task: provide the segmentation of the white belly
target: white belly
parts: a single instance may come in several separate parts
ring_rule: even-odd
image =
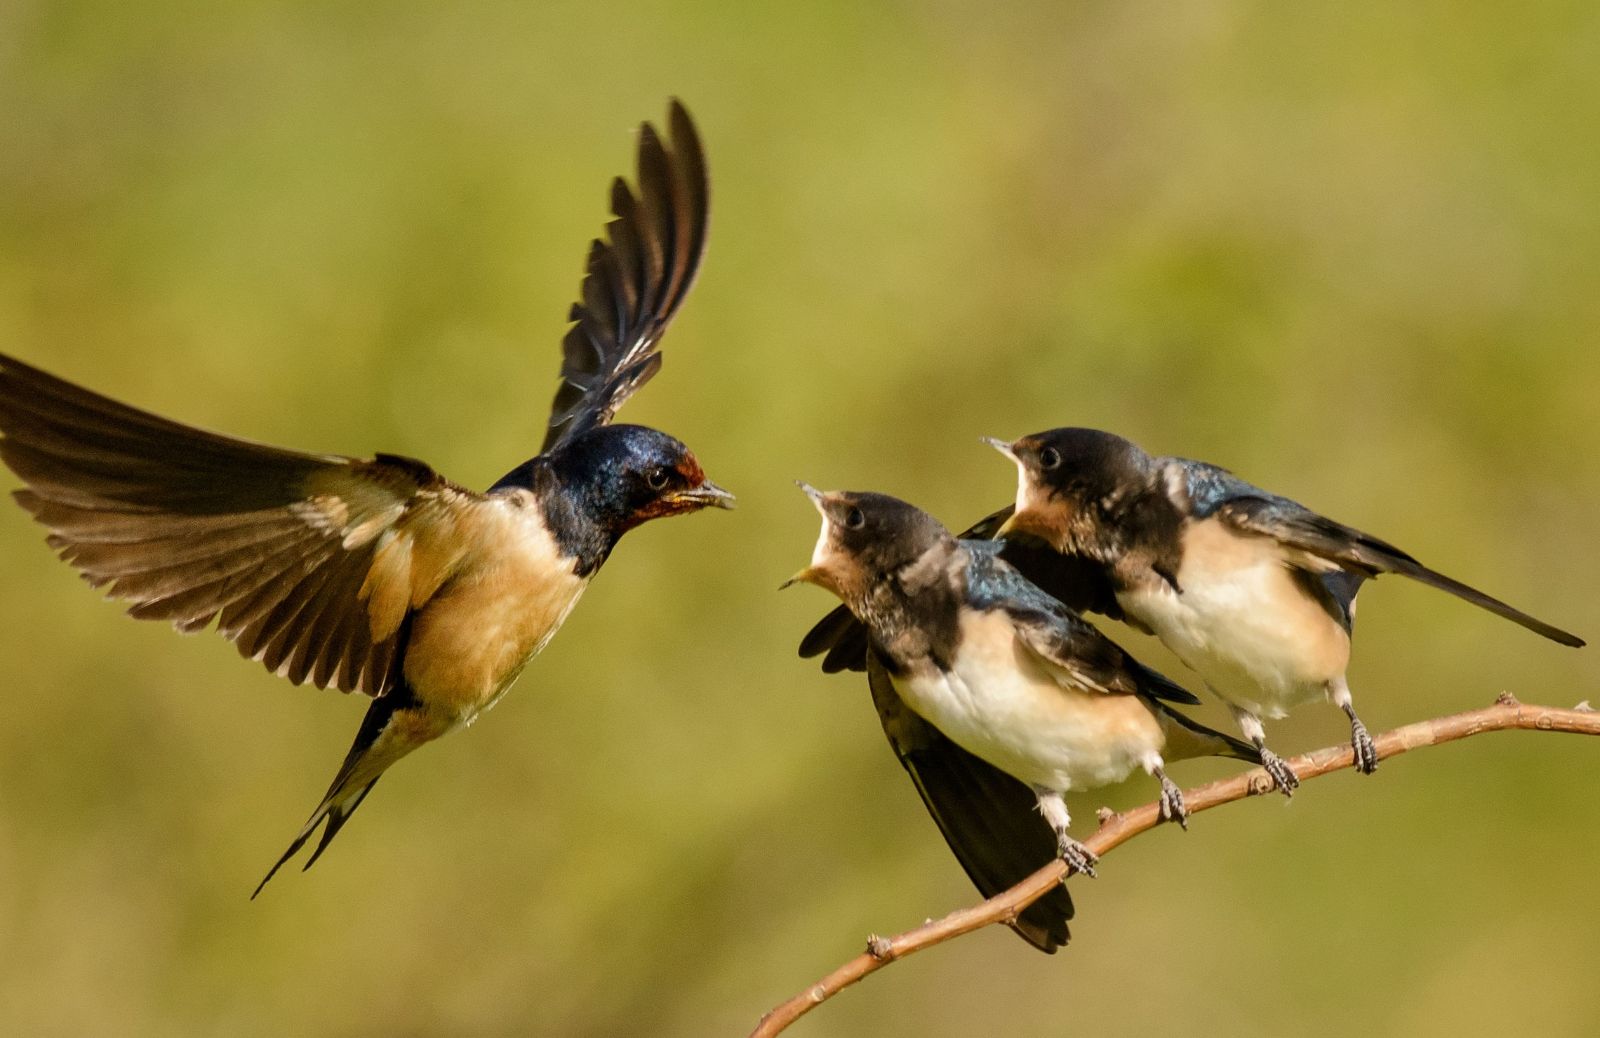
[[[1159,764],[1164,743],[1162,727],[1147,707],[1134,696],[1116,696],[1064,687],[1038,658],[1016,642],[1005,617],[992,615],[964,626],[964,637],[955,667],[947,673],[932,667],[895,678],[895,686],[907,705],[963,748],[1025,782],[1061,791],[1093,789],[1119,782],[1135,770]],[[974,631],[979,627],[1004,624],[1004,630]]]
[[[1297,585],[1275,541],[1231,532],[1212,521],[1187,527],[1185,561],[1177,577],[1181,594],[1163,582],[1117,595],[1123,609],[1150,629],[1224,700],[1265,718],[1282,718],[1292,707],[1324,695],[1327,683],[1343,674],[1348,664],[1349,638],[1343,627]]]

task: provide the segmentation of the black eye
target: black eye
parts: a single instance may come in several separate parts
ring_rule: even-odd
[[[1060,453],[1053,447],[1046,446],[1038,453],[1040,468],[1047,470],[1052,470],[1060,466],[1062,460]]]
[[[649,487],[653,490],[659,491],[665,487],[668,481],[668,476],[666,470],[662,468],[653,468],[646,475],[646,481]]]
[[[851,529],[861,529],[865,524],[865,516],[859,508],[852,507],[847,514],[845,518],[845,525]]]

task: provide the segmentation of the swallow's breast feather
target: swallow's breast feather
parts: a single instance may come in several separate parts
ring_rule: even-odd
[[[589,581],[574,572],[574,561],[560,552],[532,499],[514,503],[509,497],[492,496],[459,520],[458,529],[468,545],[455,574],[415,615],[405,662],[405,677],[422,701],[454,710],[460,723],[467,723],[498,699],[565,621]]]
[[[1342,626],[1294,580],[1288,553],[1273,539],[1231,530],[1217,520],[1201,520],[1185,525],[1183,559],[1177,575],[1178,591],[1161,580],[1118,594],[1119,605],[1147,626],[1223,699],[1265,717],[1280,718],[1292,707],[1323,695],[1327,682],[1343,674],[1348,663],[1350,640]]]
[[[971,613],[963,617],[960,648],[948,671],[925,664],[896,679],[896,687],[909,706],[959,745],[1023,781],[1057,790],[1092,789],[1122,781],[1134,770],[1159,760],[1164,742],[1163,730],[1148,708],[1135,696],[1109,694],[1074,686],[1068,674],[1040,659],[1018,641],[1008,617],[999,611]]]

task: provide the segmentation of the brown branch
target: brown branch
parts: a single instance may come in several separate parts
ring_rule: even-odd
[[[1043,867],[1013,887],[985,901],[890,938],[870,936],[866,950],[764,1015],[749,1038],[770,1038],[843,989],[901,958],[992,924],[1009,922],[1069,875],[1066,865],[1058,860]],[[1409,724],[1376,737],[1377,756],[1382,760],[1422,747],[1436,745],[1487,732],[1505,730],[1534,730],[1600,735],[1600,713],[1583,704],[1574,710],[1522,704],[1504,692],[1492,707]],[[1184,792],[1185,804],[1191,814],[1273,790],[1264,769],[1255,769]],[[1158,806],[1153,802],[1119,814],[1102,809],[1098,830],[1084,843],[1100,856],[1158,824]],[[1289,762],[1302,781],[1353,766],[1353,752],[1348,745],[1320,749],[1294,758]]]

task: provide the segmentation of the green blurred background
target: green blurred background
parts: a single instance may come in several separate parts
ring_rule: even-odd
[[[19,509],[0,508],[0,1032],[19,1035],[732,1035],[863,944],[975,898],[886,747],[861,679],[823,676],[793,648],[830,599],[774,587],[808,556],[817,520],[790,480],[897,492],[960,525],[1009,498],[1013,473],[976,439],[1071,423],[1113,427],[1158,450],[1204,457],[1407,546],[1433,564],[1590,637],[1600,634],[1593,538],[1599,525],[1600,13],[1592,4],[952,4],[234,3],[7,1],[0,15],[0,349],[162,413],[240,435],[317,451],[410,453],[481,487],[536,448],[586,242],[602,225],[607,178],[632,166],[633,126],[681,95],[699,119],[713,169],[715,221],[703,277],[668,339],[665,372],[624,414],[682,436],[742,507],[654,525],[630,535],[567,626],[490,719],[400,765],[316,869],[246,897],[324,790],[365,704],[273,680],[221,642],[122,619],[56,562]],[[927,952],[854,988],[794,1028],[802,1036],[1019,1034],[1590,1035],[1600,1031],[1599,744],[1571,737],[1490,736],[1313,783],[1293,800],[1243,803],[1134,842],[1078,884],[1074,944],[1050,959],[998,929]],[[1563,706],[1600,694],[1600,665],[1430,590],[1388,579],[1365,592],[1352,683],[1372,729],[1488,703],[1500,690]],[[1311,709],[1276,733],[1285,751],[1343,740],[1338,712]],[[1076,805],[1135,804],[1153,793],[1139,781]],[[1147,640],[1118,632],[1153,662],[1188,676]],[[1187,784],[1227,770],[1198,763],[1177,776]]]

